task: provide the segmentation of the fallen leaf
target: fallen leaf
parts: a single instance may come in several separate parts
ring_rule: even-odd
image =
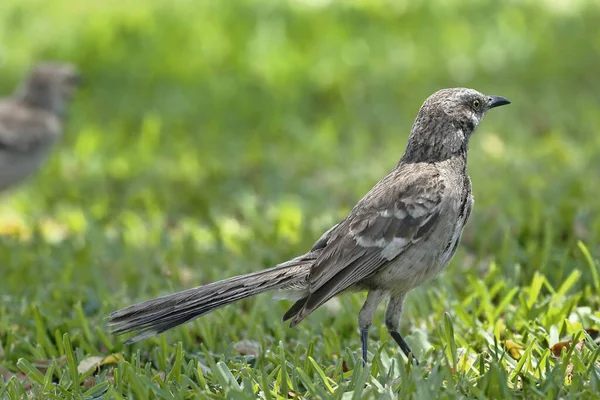
[[[106,357],[94,356],[89,357],[82,360],[79,364],[77,368],[78,372],[82,374],[89,372],[90,370],[99,368],[105,365],[114,365],[118,364],[119,360],[123,360],[124,356],[120,353],[115,353],[117,354],[112,354]]]
[[[505,348],[508,353],[513,359],[518,360],[521,358],[521,351],[523,351],[523,347],[513,341],[507,340],[503,342]]]
[[[551,349],[553,356],[559,358],[561,355],[563,348],[567,350],[564,351],[569,351],[571,347],[571,341],[562,341],[555,344],[551,347]]]
[[[100,362],[100,366],[109,365],[117,365],[120,360],[124,360],[125,359],[123,354],[121,353],[115,353],[110,355],[105,358]]]
[[[563,348],[566,348],[566,352],[570,350],[572,344],[572,340],[562,341],[558,342],[551,347],[551,351],[556,358],[560,357]],[[597,343],[600,339],[600,330],[592,328],[589,328],[584,331]],[[580,351],[582,350],[584,345],[584,341],[582,340],[577,343],[576,348]]]
[[[80,361],[79,366],[78,364],[77,370],[80,374],[84,374],[93,369],[99,368],[101,361],[102,363],[103,357],[95,356],[91,356]]]

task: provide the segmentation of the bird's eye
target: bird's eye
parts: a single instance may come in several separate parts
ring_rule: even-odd
[[[480,106],[481,106],[481,102],[477,99],[473,101],[472,106],[474,110],[479,110]]]

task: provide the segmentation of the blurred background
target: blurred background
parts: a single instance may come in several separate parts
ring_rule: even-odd
[[[40,173],[0,199],[0,292],[4,294],[2,319],[31,325],[30,300],[40,306],[51,331],[79,329],[71,307],[77,304],[101,328],[103,314],[133,301],[264,267],[305,251],[327,227],[344,217],[359,198],[398,162],[415,116],[424,99],[439,88],[463,86],[511,99],[512,105],[489,113],[470,143],[469,166],[476,203],[459,252],[445,274],[408,297],[407,316],[422,311],[441,298],[463,299],[473,292],[464,282],[492,276],[502,277],[508,289],[529,283],[537,270],[557,287],[576,269],[582,277],[572,286],[589,294],[594,276],[576,242],[583,241],[593,256],[598,254],[600,227],[600,78],[599,2],[589,0],[479,2],[463,0],[416,1],[242,0],[231,1],[147,0],[88,2],[24,0],[0,1],[0,94],[10,94],[31,65],[43,59],[71,61],[81,70],[86,83],[73,100],[65,135]],[[277,316],[262,316],[267,330],[283,330]],[[348,327],[348,337],[354,338],[354,316],[335,323]],[[313,318],[312,329],[333,316],[323,313]],[[252,306],[267,314],[267,297]],[[360,300],[352,299],[341,307],[360,308]],[[7,311],[20,306],[20,316]],[[288,304],[276,306],[282,313]]]

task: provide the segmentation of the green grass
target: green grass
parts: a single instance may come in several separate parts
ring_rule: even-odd
[[[597,331],[600,327],[600,175],[600,106],[598,2],[480,2],[461,0],[426,2],[228,1],[150,0],[90,2],[10,0],[0,3],[0,92],[9,93],[32,61],[49,58],[70,60],[81,68],[87,83],[75,99],[64,139],[40,174],[0,200],[0,398],[234,398],[481,398],[600,398],[600,351]],[[511,99],[514,104],[489,114],[471,142],[469,167],[477,203],[455,260],[440,277],[413,291],[407,298],[401,330],[421,360],[420,366],[409,365],[386,333],[380,311],[370,333],[371,364],[362,370],[356,317],[365,295],[345,295],[321,308],[293,330],[279,320],[290,302],[273,302],[268,294],[236,304],[151,340],[128,347],[107,332],[104,315],[137,301],[273,265],[307,250],[324,230],[344,216],[362,195],[393,166],[402,153],[412,121],[422,101],[436,89],[463,85]]]

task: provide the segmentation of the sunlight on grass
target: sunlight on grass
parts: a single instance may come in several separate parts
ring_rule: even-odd
[[[28,65],[39,59],[69,59],[82,70],[86,83],[70,108],[67,132],[41,173],[0,198],[0,398],[305,399],[561,398],[596,399],[600,390],[600,207],[598,182],[600,112],[597,25],[600,7],[593,1],[474,2],[470,1],[361,2],[245,0],[212,2],[143,0],[93,2],[11,0],[0,2],[0,93],[10,93]],[[274,265],[306,251],[325,230],[345,216],[358,199],[398,161],[420,103],[435,89],[466,85],[513,101],[506,113],[488,116],[472,139],[469,164],[476,204],[455,260],[439,278],[411,292],[407,299],[400,329],[420,360],[419,366],[409,363],[386,332],[381,309],[370,332],[369,363],[362,368],[357,318],[365,294],[345,294],[331,301],[293,330],[280,320],[290,301],[275,302],[269,294],[223,309],[158,337],[130,346],[107,332],[105,315],[131,303]]]

